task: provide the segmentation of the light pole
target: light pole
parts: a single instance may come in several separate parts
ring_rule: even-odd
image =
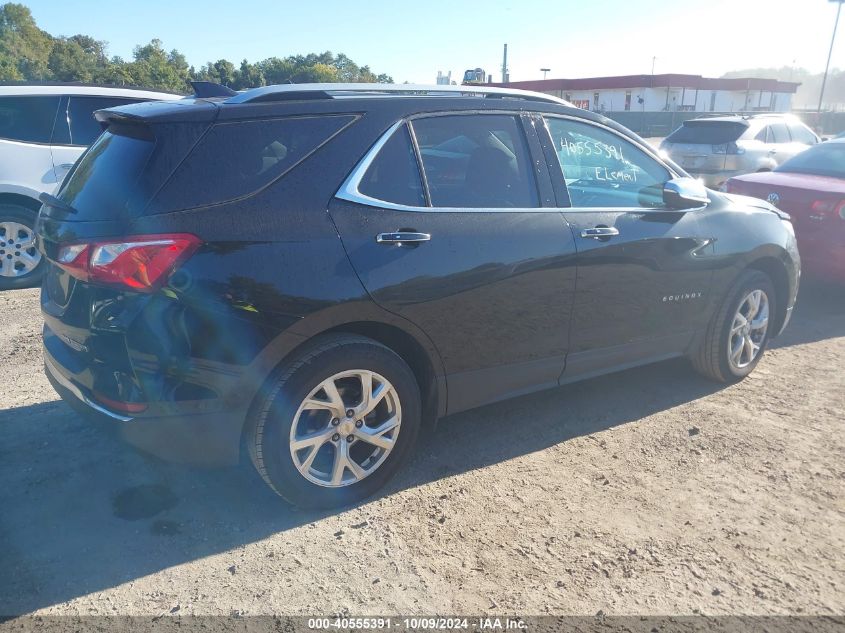
[[[548,68],[541,68],[540,71],[543,72],[543,77],[544,81],[546,78],[546,74],[552,69]]]
[[[838,5],[836,18],[834,25],[828,57],[825,71],[820,92],[819,102],[817,112],[820,113],[822,108],[824,93],[833,49],[842,5],[845,0],[828,0],[831,2],[837,2]]]

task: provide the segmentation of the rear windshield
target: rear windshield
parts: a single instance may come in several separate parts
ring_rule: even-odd
[[[155,141],[151,136],[112,126],[100,136],[84,154],[63,185],[58,197],[77,210],[73,220],[99,220],[126,217],[128,204],[133,195],[140,195],[136,186],[140,176],[155,147]]]
[[[837,142],[830,142],[816,145],[798,154],[775,169],[775,171],[784,172],[800,173],[845,178],[845,143]]]
[[[226,202],[257,192],[287,172],[355,119],[355,115],[333,115],[329,116],[309,116],[215,124],[205,135],[153,202],[150,213],[193,208]]]
[[[747,124],[740,122],[724,121],[691,120],[686,122],[666,138],[666,142],[675,143],[704,144],[723,144],[735,141],[747,130]]]

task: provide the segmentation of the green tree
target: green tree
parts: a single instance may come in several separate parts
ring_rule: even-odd
[[[213,81],[240,90],[271,84],[317,82],[393,82],[387,74],[376,74],[367,66],[359,66],[342,52],[336,55],[330,51],[269,58],[253,63],[243,59],[239,67],[225,59],[209,62],[197,69],[190,65],[184,55],[175,49],[167,51],[160,39],[153,39],[148,44],[135,47],[131,62],[116,56],[109,58],[106,43],[84,34],[55,38],[38,28],[29,9],[22,4],[8,3],[0,5],[0,81],[74,81],[121,85],[134,85],[167,91],[185,93],[189,90],[188,81],[194,79]]]
[[[267,84],[271,85],[287,83],[296,70],[294,64],[288,59],[283,59],[276,57],[270,57],[256,64],[264,77]]]
[[[44,81],[53,78],[49,66],[49,57],[52,46],[52,39],[50,35],[38,28],[29,9],[22,4],[8,3],[0,6],[0,65],[1,79],[12,80],[27,80]]]
[[[234,88],[239,90],[252,88],[266,85],[265,78],[260,67],[256,64],[249,64],[245,58],[241,63],[240,69],[237,72]]]
[[[134,61],[128,64],[129,73],[134,83],[141,86],[182,93],[186,92],[188,78],[188,65],[183,55],[174,49],[171,53],[166,52],[160,40],[154,38],[148,45],[136,47],[133,53]]]

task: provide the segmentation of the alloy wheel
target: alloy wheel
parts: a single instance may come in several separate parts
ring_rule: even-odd
[[[13,221],[2,221],[0,225],[0,277],[20,277],[29,273],[36,268],[41,260],[41,254],[37,248],[36,237],[32,229],[24,224]]]
[[[300,404],[291,427],[289,442],[291,458],[298,471],[309,481],[321,486],[337,488],[357,483],[377,470],[395,447],[401,424],[401,406],[397,391],[385,377],[368,370],[357,369],[337,373],[321,382]]]
[[[735,369],[743,369],[752,363],[760,353],[768,329],[769,311],[769,300],[767,294],[762,290],[758,289],[749,292],[742,300],[732,322],[728,344],[728,353],[729,361]]]

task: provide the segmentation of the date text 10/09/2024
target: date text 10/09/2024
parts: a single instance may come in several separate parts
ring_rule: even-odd
[[[450,618],[438,617],[413,617],[401,618],[373,617],[347,617],[343,618],[308,618],[308,628],[312,630],[377,630],[399,629],[410,630],[479,630],[502,631],[508,630],[515,631],[527,629],[526,623],[521,618],[497,617],[484,617],[474,618],[454,617]]]

